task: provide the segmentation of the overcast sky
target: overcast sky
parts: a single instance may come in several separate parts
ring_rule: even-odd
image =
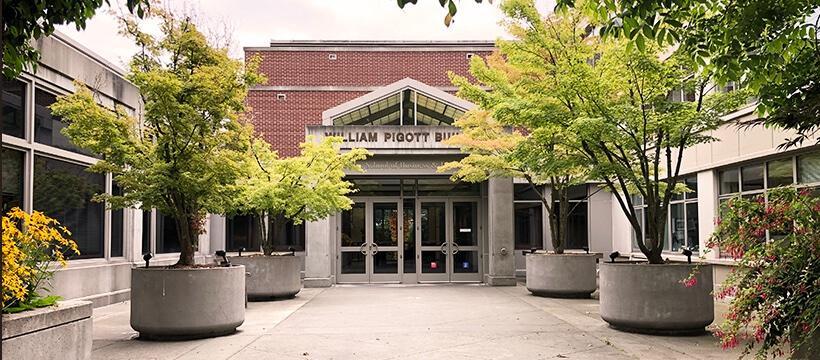
[[[507,36],[498,23],[501,17],[497,2],[477,4],[472,0],[460,0],[458,14],[449,28],[443,25],[445,11],[436,0],[420,0],[418,4],[399,9],[394,0],[169,0],[170,6],[191,8],[209,24],[225,23],[232,29],[233,46],[232,55],[242,57],[242,47],[253,46],[267,46],[270,40],[491,40]],[[129,40],[118,35],[116,19],[104,9],[98,11],[96,16],[89,21],[85,30],[77,31],[73,25],[57,27],[61,31],[115,64],[122,66],[136,50]],[[548,1],[540,0],[540,7],[547,9]]]

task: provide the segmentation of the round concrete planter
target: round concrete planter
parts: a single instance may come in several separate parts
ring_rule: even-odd
[[[683,263],[659,264],[620,262],[601,262],[600,267],[600,316],[613,327],[625,331],[679,335],[703,333],[706,327],[714,321],[713,274],[711,265],[701,264],[696,278],[697,284],[687,289],[682,282],[696,265]]]
[[[130,323],[132,328],[140,333],[142,339],[175,339],[213,337],[232,333],[244,322],[245,312],[245,266],[226,267],[171,269],[161,267],[153,268],[133,268],[131,275],[131,310]]]
[[[246,290],[249,300],[261,300],[275,298],[289,298],[295,296],[302,289],[301,278],[301,258],[293,255],[275,256],[254,255],[230,258],[231,263],[244,265],[248,274],[246,281]]]
[[[568,253],[563,254],[545,253],[532,253],[526,255],[526,287],[533,295],[551,297],[578,298],[588,298],[597,289],[596,278],[596,259],[601,256],[597,254],[590,254]]]

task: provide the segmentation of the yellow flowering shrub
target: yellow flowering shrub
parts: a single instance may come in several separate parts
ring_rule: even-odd
[[[17,312],[29,309],[51,305],[59,298],[55,296],[41,297],[36,291],[53,275],[52,262],[58,262],[62,268],[66,265],[66,256],[72,254],[80,254],[77,245],[73,240],[68,239],[70,232],[56,220],[36,211],[30,214],[15,207],[2,217],[2,312]]]

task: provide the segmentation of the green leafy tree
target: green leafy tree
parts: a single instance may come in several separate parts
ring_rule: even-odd
[[[52,107],[53,112],[67,120],[69,124],[63,131],[74,143],[99,155],[103,159],[91,167],[92,171],[111,173],[123,192],[121,196],[98,195],[97,199],[106,201],[114,208],[134,206],[156,209],[175,220],[181,253],[178,266],[194,265],[194,256],[207,213],[223,213],[238,194],[235,181],[244,174],[244,165],[250,144],[251,128],[241,121],[248,88],[263,79],[255,70],[257,62],[251,61],[248,65],[227,55],[227,49],[212,47],[189,18],[180,18],[155,8],[151,13],[159,20],[162,36],[158,38],[141,31],[133,17],[122,18],[123,32],[132,37],[142,50],[132,58],[127,78],[139,88],[144,104],[142,123],[119,107],[113,111],[99,106],[89,90],[79,84],[76,93],[62,97]]]
[[[706,95],[712,79],[708,76],[701,76],[696,73],[695,66],[688,58],[677,54],[662,60],[660,47],[653,46],[642,52],[617,40],[608,43],[591,67],[593,77],[581,80],[575,90],[584,106],[586,115],[575,120],[572,128],[578,135],[584,154],[593,167],[593,177],[602,180],[614,195],[636,234],[638,247],[651,263],[663,263],[662,255],[669,202],[673,195],[687,190],[679,181],[682,158],[686,148],[714,140],[708,133],[722,124],[721,116],[744,104],[748,94],[743,91]],[[681,89],[694,92],[697,101],[672,101],[669,96],[670,92]],[[645,223],[636,213],[637,199],[641,199],[645,212]]]
[[[457,12],[457,7],[456,0],[439,0],[439,2],[442,7],[447,9],[447,14],[445,15],[444,22],[446,26],[449,26]],[[398,6],[403,9],[407,4],[417,4],[418,0],[397,0]],[[473,0],[477,3],[482,3],[484,0]],[[488,0],[489,4],[494,0]]]
[[[701,67],[701,72],[714,74],[716,82],[724,83],[730,81],[741,82],[755,93],[759,99],[758,112],[763,118],[757,122],[797,130],[797,136],[787,140],[786,146],[798,144],[820,131],[820,39],[818,33],[820,0],[757,0],[741,1],[719,0],[689,0],[675,1],[641,0],[624,1],[606,0],[592,1],[558,0],[558,6],[577,6],[586,10],[602,22],[601,34],[630,39],[642,51],[651,43],[680,46],[681,52],[689,55]]]
[[[321,219],[351,207],[352,202],[347,196],[352,190],[352,183],[344,180],[345,171],[363,171],[357,162],[367,157],[369,153],[364,149],[354,149],[343,153],[338,150],[343,139],[336,137],[326,137],[319,141],[309,138],[301,146],[301,152],[299,156],[287,158],[278,158],[276,153],[272,151],[269,144],[260,139],[254,141],[245,165],[249,176],[240,180],[237,184],[240,191],[232,212],[247,214],[252,214],[257,217],[261,236],[263,253],[270,256],[273,251],[273,237],[282,233],[280,228],[288,219],[298,223]]]
[[[448,163],[441,167],[440,171],[455,170],[453,178],[469,181],[482,181],[493,176],[508,176],[526,179],[548,212],[553,250],[559,254],[563,253],[568,240],[568,221],[571,210],[568,191],[571,186],[585,183],[589,169],[571,125],[574,118],[584,114],[577,111],[580,107],[571,83],[575,77],[566,75],[588,70],[587,61],[595,55],[597,42],[589,38],[582,17],[575,11],[542,19],[532,0],[505,1],[501,7],[507,17],[505,22],[508,32],[516,36],[514,40],[498,42],[498,51],[489,57],[486,62],[476,56],[471,64],[471,73],[477,81],[473,84],[465,77],[450,74],[452,80],[459,88],[459,95],[477,104],[479,109],[469,112],[455,123],[463,132],[451,138],[449,144],[457,145],[469,155],[459,161]],[[542,191],[542,184],[549,185],[550,195]]]

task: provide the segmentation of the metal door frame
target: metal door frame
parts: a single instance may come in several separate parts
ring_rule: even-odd
[[[398,219],[403,219],[403,209],[401,197],[391,196],[389,197],[351,197],[352,202],[365,205],[365,242],[357,247],[342,247],[340,235],[336,245],[336,255],[337,259],[336,272],[337,283],[400,283],[403,270],[403,255],[401,251],[403,244],[403,221],[397,221],[398,229],[397,246],[381,247],[374,243],[374,231],[373,203],[394,203],[397,208]],[[380,251],[392,251],[397,252],[398,259],[397,272],[393,274],[375,274],[373,256]],[[365,269],[364,274],[342,274],[342,252],[360,252],[365,254]],[[338,235],[342,230],[342,216],[338,216],[336,225]]]
[[[423,197],[416,197],[416,250],[418,274],[418,283],[466,282],[481,282],[483,273],[483,260],[482,245],[484,241],[483,230],[484,225],[481,218],[482,201],[480,197]],[[445,243],[440,246],[421,246],[421,209],[422,203],[445,203]],[[476,207],[476,219],[477,243],[472,246],[454,246],[454,214],[453,205],[457,202],[472,202]],[[446,254],[446,268],[444,273],[422,273],[423,265],[421,261],[421,251],[435,251],[434,247]],[[453,259],[454,251],[473,251],[478,254],[477,273],[470,273],[458,274],[453,271],[455,265]]]

